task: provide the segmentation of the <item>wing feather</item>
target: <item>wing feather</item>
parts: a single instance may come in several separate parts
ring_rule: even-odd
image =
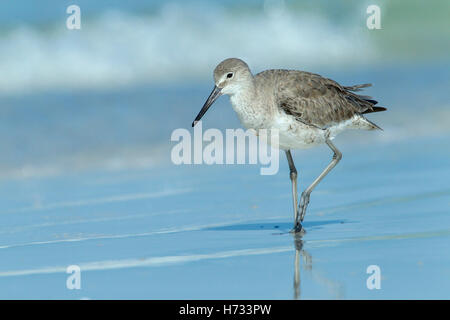
[[[275,102],[286,114],[294,116],[297,120],[307,124],[322,128],[326,128],[333,125],[351,118],[356,114],[360,114],[385,110],[385,108],[379,107],[373,107],[377,102],[370,97],[359,95],[353,92],[359,91],[363,88],[370,86],[370,84],[365,84],[350,86],[342,86],[335,81],[313,73],[291,70],[268,70],[256,75],[261,78],[272,78],[275,84]]]

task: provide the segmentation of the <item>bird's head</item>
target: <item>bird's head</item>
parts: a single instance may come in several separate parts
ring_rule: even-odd
[[[233,95],[237,93],[253,81],[253,77],[247,64],[242,60],[235,58],[230,58],[223,61],[217,65],[214,71],[214,76],[215,86],[199,113],[192,124],[193,127],[203,116],[206,112],[217,99],[220,96],[224,94]]]

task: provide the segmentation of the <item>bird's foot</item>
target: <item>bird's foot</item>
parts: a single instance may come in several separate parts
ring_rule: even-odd
[[[306,230],[305,230],[300,222],[296,222],[296,224],[295,224],[293,229],[289,232],[296,235],[302,235],[306,233]]]

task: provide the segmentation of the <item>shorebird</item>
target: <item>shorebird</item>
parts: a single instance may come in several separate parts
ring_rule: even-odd
[[[346,129],[361,129],[372,130],[381,128],[364,117],[364,114],[387,110],[383,107],[375,106],[378,102],[369,97],[355,93],[372,84],[364,84],[349,86],[344,86],[332,80],[313,73],[303,71],[278,69],[267,70],[253,75],[245,62],[236,58],[229,58],[218,64],[214,71],[215,86],[193,123],[193,128],[220,95],[229,95],[232,106],[244,127],[248,129],[253,129],[257,131],[261,129],[278,130],[279,140],[278,148],[285,151],[290,171],[294,213],[294,234],[303,230],[302,225],[310,199],[311,192],[317,185],[337,164],[342,159],[342,154],[331,141],[341,132]],[[305,149],[325,143],[334,153],[330,163],[302,194],[298,206],[297,189],[297,171],[291,153],[291,149]]]

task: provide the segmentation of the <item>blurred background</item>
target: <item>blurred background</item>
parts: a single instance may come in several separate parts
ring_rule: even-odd
[[[391,111],[382,115],[382,127],[393,125],[382,137],[394,139],[412,134],[430,134],[449,129],[448,105],[450,30],[447,19],[450,8],[447,0],[435,1],[425,6],[422,1],[377,1],[381,11],[381,30],[369,30],[366,25],[368,1],[349,1],[333,3],[326,1],[196,1],[192,2],[156,1],[76,1],[81,8],[82,30],[66,29],[66,8],[76,2],[43,0],[36,3],[21,1],[0,3],[0,69],[3,75],[0,79],[0,85],[3,138],[0,143],[3,154],[0,177],[49,174],[58,171],[99,168],[147,166],[165,158],[157,150],[168,145],[168,137],[174,128],[186,127],[199,109],[212,85],[212,70],[222,60],[229,57],[239,57],[247,61],[254,73],[271,68],[293,68],[320,73],[347,85],[370,82],[375,86],[367,92],[376,96]],[[219,120],[229,127],[238,125],[231,110],[225,103],[209,114],[205,125],[219,126]]]
[[[311,229],[310,242],[363,237],[416,237],[420,234],[430,242],[420,251],[440,243],[427,271],[422,290],[410,290],[403,284],[416,273],[403,271],[413,265],[423,267],[424,262],[401,260],[402,266],[393,258],[413,247],[411,242],[376,256],[391,267],[399,282],[395,290],[375,293],[364,288],[366,253],[364,245],[341,252],[338,257],[361,256],[359,271],[348,271],[349,277],[343,280],[336,266],[336,253],[324,254],[321,276],[312,276],[302,292],[306,298],[435,298],[448,297],[449,271],[449,219],[450,47],[450,1],[292,1],[288,0],[244,1],[146,1],[130,0],[28,1],[0,1],[0,298],[208,298],[291,298],[293,264],[248,263],[246,271],[226,275],[216,288],[208,285],[219,265],[177,270],[184,277],[175,283],[172,272],[159,269],[159,280],[114,264],[99,268],[97,262],[126,259],[128,266],[154,266],[146,258],[191,254],[213,254],[241,249],[276,247],[275,253],[291,257],[292,238],[271,236],[274,228],[288,230],[291,222],[290,183],[283,153],[279,155],[282,168],[277,176],[260,177],[258,166],[174,166],[170,159],[172,130],[189,126],[213,87],[212,70],[223,59],[236,56],[246,61],[254,73],[273,68],[292,68],[318,73],[346,85],[373,83],[365,92],[389,110],[368,117],[383,128],[384,132],[348,132],[335,140],[344,153],[344,160],[313,194],[310,209]],[[97,284],[81,292],[64,289],[64,265],[80,264],[91,270],[122,270],[118,277],[122,292],[107,283],[111,274],[93,272],[90,283]],[[314,178],[329,161],[329,151],[325,148],[295,153],[303,187]],[[241,126],[226,97],[222,97],[203,120],[203,128],[237,128]],[[81,8],[81,30],[66,29],[67,7],[74,4]],[[381,10],[381,29],[369,30],[367,7],[375,3]],[[266,287],[256,287],[250,275],[267,278]],[[221,273],[226,274],[243,262],[235,259]],[[286,285],[273,274],[288,274]],[[323,280],[326,273],[335,280]]]

